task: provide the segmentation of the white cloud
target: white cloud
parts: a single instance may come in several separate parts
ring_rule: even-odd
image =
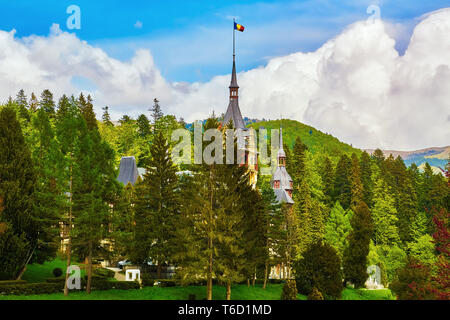
[[[254,118],[292,118],[302,121],[358,147],[377,147],[406,150],[432,146],[448,145],[450,141],[450,48],[450,10],[441,10],[425,16],[415,28],[406,52],[402,57],[396,52],[392,31],[401,27],[378,21],[374,23],[361,22],[355,23],[314,52],[306,53],[299,52],[271,59],[266,65],[238,74],[242,115]],[[102,106],[109,105],[113,117],[118,118],[124,113],[135,116],[146,111],[154,97],[158,97],[166,112],[182,116],[188,121],[206,117],[213,109],[217,114],[225,111],[228,98],[229,75],[217,76],[207,83],[169,83],[161,75],[148,50],[138,50],[130,61],[122,62],[107,55],[103,50],[94,47],[54,25],[48,37],[15,38],[15,31],[0,31],[0,96],[4,99],[16,93],[20,88],[38,93],[47,87],[59,97],[62,93],[78,95],[81,90],[91,93],[95,99],[96,111],[100,115]],[[82,82],[75,79],[87,79],[88,88],[82,88]]]

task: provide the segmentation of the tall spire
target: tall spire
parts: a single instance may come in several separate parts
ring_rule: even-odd
[[[245,124],[243,120],[238,101],[238,91],[239,87],[237,83],[236,67],[235,50],[235,31],[234,26],[235,22],[233,19],[233,59],[232,72],[230,84],[229,89],[229,104],[223,120],[223,126],[227,125],[231,120],[235,129],[241,128],[241,129],[245,128]]]
[[[279,141],[280,144],[279,149],[277,155],[278,162],[278,166],[285,166],[285,160],[286,156],[285,152],[283,148],[283,138],[281,120],[280,122]]]

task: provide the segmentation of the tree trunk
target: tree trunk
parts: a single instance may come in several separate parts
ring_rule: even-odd
[[[25,263],[23,267],[16,278],[16,280],[21,280],[22,275],[24,274],[27,268],[27,266],[32,257],[34,253],[35,249],[33,249],[31,253],[28,257],[26,262]]]
[[[88,275],[86,292],[89,294],[91,293],[92,272],[92,241],[89,241],[89,245],[88,264]]]
[[[212,283],[213,261],[213,248],[212,229],[213,209],[214,193],[213,189],[212,180],[212,176],[210,179],[210,201],[209,222],[209,230],[208,241],[209,257],[208,261],[207,282],[207,300],[212,300],[212,289],[213,285]]]
[[[161,266],[160,262],[158,262],[157,267],[157,278],[160,279],[161,279]]]
[[[265,268],[264,280],[263,285],[263,289],[266,289],[268,278],[268,273],[269,263],[268,259],[266,259]]]
[[[247,286],[250,287],[250,279],[251,278],[247,277]]]
[[[65,278],[64,293],[65,296],[68,296],[69,291],[68,289],[68,285],[67,283],[69,276],[68,270],[71,264],[71,239],[72,219],[72,168],[72,163],[70,166],[70,182],[69,189],[70,187],[69,194],[70,192],[69,199],[69,217],[68,236],[67,257],[67,265]]]
[[[213,238],[209,237],[209,259],[208,263],[207,282],[207,300],[212,300],[212,285],[213,287],[212,280],[212,274],[213,260],[212,243],[212,239]]]
[[[68,283],[67,282],[69,277],[69,273],[68,270],[71,264],[71,248],[70,239],[69,237],[69,242],[67,252],[67,265],[65,278],[64,293],[65,296],[68,296],[69,291],[68,287]]]
[[[255,265],[255,270],[252,281],[252,286],[254,287],[255,286],[256,278],[256,274],[257,270]]]
[[[231,298],[231,282],[229,281],[227,281],[226,286],[226,300],[230,300]]]

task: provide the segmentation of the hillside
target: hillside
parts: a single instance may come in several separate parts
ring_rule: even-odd
[[[450,146],[444,147],[434,147],[412,151],[404,151],[386,150],[382,150],[386,158],[392,153],[393,157],[401,156],[407,166],[410,166],[413,162],[420,168],[424,166],[425,162],[428,162],[433,168],[434,172],[440,172],[440,168],[444,168],[447,163],[450,156]],[[375,150],[372,149],[365,150],[370,154]]]
[[[343,153],[350,154],[354,152],[359,155],[361,150],[352,147],[352,146],[342,142],[336,138],[329,134],[326,134],[312,127],[299,122],[295,120],[282,119],[283,137],[284,141],[292,150],[296,138],[299,137],[308,147],[310,151],[314,153],[319,152],[323,152],[332,156],[337,156]],[[248,127],[252,127],[255,129],[264,128],[268,130],[269,140],[270,138],[269,133],[271,129],[280,129],[280,120],[271,120],[269,121],[262,121],[249,124]]]

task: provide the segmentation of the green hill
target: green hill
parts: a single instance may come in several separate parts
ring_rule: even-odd
[[[282,119],[283,137],[284,142],[292,149],[295,141],[299,136],[303,143],[307,145],[309,149],[312,153],[325,153],[332,157],[336,157],[344,153],[346,154],[350,154],[354,152],[359,156],[362,151],[340,141],[336,138],[329,134],[326,134],[312,127],[299,122],[295,120]],[[251,127],[255,129],[264,128],[268,130],[268,137],[270,140],[270,129],[280,129],[280,120],[271,120],[269,121],[262,121],[249,124],[248,127]]]

